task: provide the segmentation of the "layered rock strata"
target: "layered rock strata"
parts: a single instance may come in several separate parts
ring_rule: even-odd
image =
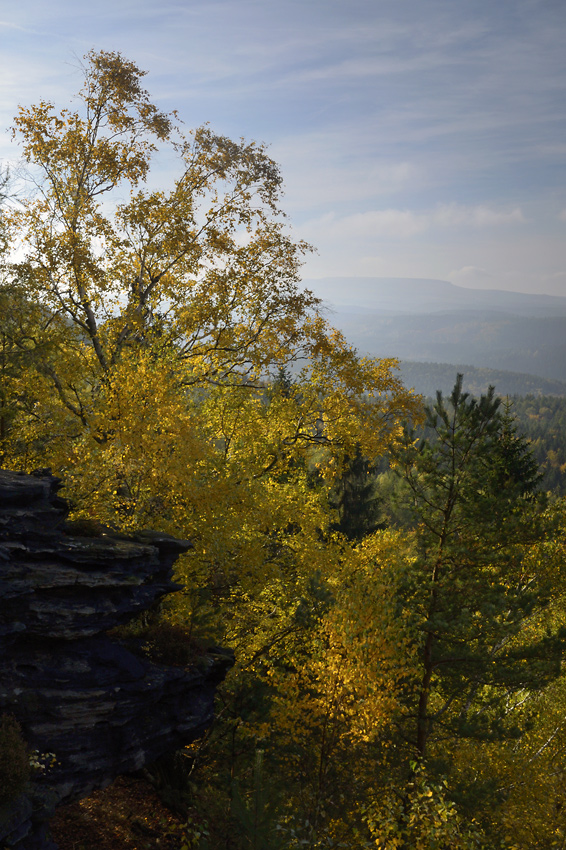
[[[47,837],[46,823],[59,803],[70,802],[110,783],[117,775],[137,770],[161,755],[196,739],[212,721],[215,689],[233,661],[229,652],[215,649],[201,656],[197,667],[165,667],[154,664],[104,633],[141,613],[177,587],[171,580],[173,561],[191,544],[153,531],[134,536],[119,535],[94,524],[66,524],[67,505],[57,494],[61,482],[46,472],[28,475],[0,471],[0,714],[9,713],[18,719],[29,746],[40,754],[54,753],[55,765],[34,771],[26,792],[0,808],[0,846],[25,850],[55,848]]]

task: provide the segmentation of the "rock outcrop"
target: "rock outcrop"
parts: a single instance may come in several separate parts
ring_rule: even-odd
[[[29,850],[55,848],[47,836],[47,822],[58,804],[74,800],[110,783],[116,776],[139,769],[161,755],[199,737],[212,720],[215,688],[233,662],[230,652],[214,649],[202,655],[194,668],[158,666],[104,633],[132,618],[178,587],[171,582],[172,562],[191,544],[153,531],[126,537],[94,525],[66,524],[67,504],[56,495],[61,482],[45,471],[29,475],[0,471],[0,712],[15,716],[31,749],[54,754],[56,762],[43,771],[35,770],[25,792],[0,808],[0,846]]]

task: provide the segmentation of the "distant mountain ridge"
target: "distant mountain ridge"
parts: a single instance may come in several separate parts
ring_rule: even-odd
[[[448,364],[466,363],[479,369],[492,369],[525,374],[553,381],[566,382],[566,297],[508,292],[500,290],[475,290],[456,286],[446,281],[398,278],[350,278],[342,277],[303,281],[304,285],[323,297],[328,308],[328,318],[361,353],[376,357],[395,357],[405,361]]]
[[[327,277],[318,279],[304,279],[304,286],[311,289],[325,301],[331,309],[349,312],[361,308],[378,312],[399,313],[423,313],[446,312],[456,310],[488,310],[529,317],[566,316],[566,297],[561,296],[528,294],[494,289],[476,289],[460,287],[445,280],[413,278],[345,277]]]

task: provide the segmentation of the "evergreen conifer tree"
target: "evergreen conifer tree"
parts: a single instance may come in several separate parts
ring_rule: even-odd
[[[381,513],[381,500],[376,494],[376,471],[374,465],[363,454],[358,445],[354,456],[345,458],[343,474],[334,487],[330,497],[331,506],[338,510],[338,520],[332,525],[333,529],[343,534],[351,541],[360,541],[367,535],[385,526]]]
[[[447,403],[439,392],[435,406],[427,408],[426,439],[406,429],[403,447],[396,460],[416,522],[418,553],[414,564],[399,579],[399,608],[414,630],[418,658],[415,686],[406,718],[413,731],[406,730],[414,756],[425,758],[434,740],[472,736],[482,740],[518,734],[516,715],[511,709],[515,694],[543,687],[558,674],[566,637],[558,628],[543,635],[525,626],[548,605],[553,593],[547,577],[537,575],[528,564],[528,548],[541,538],[542,500],[537,491],[540,475],[526,439],[520,435],[492,388],[478,400],[463,392],[461,374]]]

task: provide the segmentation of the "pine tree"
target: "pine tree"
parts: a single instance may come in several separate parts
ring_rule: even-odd
[[[413,567],[399,578],[399,604],[405,618],[410,619],[418,648],[418,669],[414,697],[408,713],[413,754],[423,759],[435,738],[475,737],[485,739],[518,734],[515,715],[509,708],[515,695],[525,689],[540,689],[558,675],[565,639],[559,631],[545,635],[526,631],[526,625],[548,605],[552,590],[547,581],[529,570],[526,558],[530,546],[541,537],[540,517],[542,505],[537,490],[540,474],[525,438],[520,435],[492,389],[478,400],[462,392],[462,378],[460,374],[447,404],[439,392],[435,406],[427,409],[426,440],[407,429],[402,450],[398,456],[398,466],[417,524],[418,554]]]

